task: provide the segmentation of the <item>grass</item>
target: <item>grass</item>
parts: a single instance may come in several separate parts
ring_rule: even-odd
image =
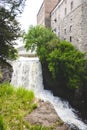
[[[13,86],[8,83],[5,83],[0,85],[0,130],[50,130],[50,128],[48,128],[38,125],[33,125],[33,126],[28,123],[30,122],[28,122],[23,118],[28,114],[34,109],[37,107],[37,104],[34,103],[35,97],[33,92],[31,91],[29,91],[23,88],[19,88],[17,89],[13,87]]]

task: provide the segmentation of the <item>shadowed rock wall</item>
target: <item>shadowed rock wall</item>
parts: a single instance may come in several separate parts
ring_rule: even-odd
[[[1,74],[0,83],[6,82],[10,82],[11,80],[13,70],[11,65],[8,63],[0,59],[0,72]]]

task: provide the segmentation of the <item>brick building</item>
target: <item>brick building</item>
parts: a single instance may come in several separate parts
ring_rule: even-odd
[[[38,12],[37,17],[37,24],[39,25],[43,25],[47,27],[50,27],[51,25],[50,13],[57,4],[59,0],[44,0]]]

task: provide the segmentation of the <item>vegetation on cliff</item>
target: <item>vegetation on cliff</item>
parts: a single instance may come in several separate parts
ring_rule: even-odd
[[[53,78],[57,78],[59,77],[61,79],[65,79],[65,83],[67,84],[67,87],[74,88],[79,88],[83,86],[85,81],[87,80],[87,59],[85,57],[85,53],[81,52],[75,48],[72,44],[66,41],[59,40],[55,33],[50,29],[48,29],[42,26],[34,26],[36,27],[31,26],[26,34],[24,35],[25,47],[27,50],[32,49],[32,50],[36,49],[37,54],[39,57],[43,65],[43,63],[46,63],[48,66],[48,68],[51,73]]]

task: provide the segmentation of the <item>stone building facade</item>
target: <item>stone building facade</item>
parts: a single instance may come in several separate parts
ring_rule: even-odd
[[[47,27],[50,27],[51,25],[50,13],[60,0],[44,0],[38,12],[37,17],[37,24],[39,25],[43,25]]]
[[[63,39],[73,43],[79,50],[83,51],[87,51],[87,0],[61,0],[51,12],[51,27],[56,34],[61,38],[59,39]]]

